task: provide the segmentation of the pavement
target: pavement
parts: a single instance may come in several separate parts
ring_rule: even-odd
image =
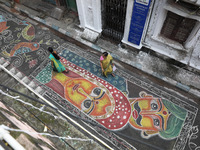
[[[108,149],[146,149],[150,150],[161,149],[167,150],[174,149],[178,150],[199,148],[198,142],[199,140],[199,106],[198,90],[167,77],[162,76],[151,67],[147,69],[144,63],[149,63],[150,57],[152,63],[158,59],[147,56],[147,53],[141,52],[137,54],[134,52],[117,46],[118,49],[113,50],[116,46],[104,41],[101,39],[94,44],[81,38],[82,30],[72,23],[62,28],[54,24],[53,18],[48,22],[34,15],[21,6],[16,5],[14,11],[4,6],[0,8],[1,22],[1,57],[0,61],[1,67],[50,105],[59,109],[62,113],[67,114],[76,118],[74,124],[78,124],[90,133],[92,137],[99,140]],[[108,49],[112,50],[108,50],[115,59],[118,68],[115,73],[115,77],[109,76],[106,78],[101,75],[99,60],[100,53]],[[59,54],[62,58],[62,62],[70,71],[68,74],[64,73],[57,73],[53,72],[48,57],[47,47],[52,46]],[[175,77],[178,79],[184,76],[194,77],[192,73],[184,70],[184,74],[179,76],[176,72],[183,71],[179,68],[175,67],[176,71]],[[195,76],[196,82],[190,80],[190,84],[199,86],[198,83],[199,76]],[[22,11],[29,16],[27,17],[20,14]],[[170,68],[170,74],[173,75],[173,68]],[[137,64],[136,58],[143,63]],[[149,74],[160,78],[149,77]],[[129,59],[123,53],[128,53]],[[141,70],[147,72],[148,75],[141,72]],[[162,81],[169,81],[170,85]],[[169,66],[166,68],[169,72]],[[137,69],[130,67],[135,66]],[[45,28],[42,24],[46,25]]]

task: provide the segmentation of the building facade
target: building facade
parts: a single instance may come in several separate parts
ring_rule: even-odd
[[[200,51],[199,47],[200,41],[200,10],[199,8],[200,4],[200,0],[165,0],[161,1],[157,1],[153,3],[152,12],[146,34],[143,40],[143,45],[163,55],[178,61],[189,66],[200,70]]]
[[[101,36],[104,36],[135,48],[139,50],[145,47],[168,59],[175,60],[187,66],[200,70],[200,21],[200,0],[130,0],[42,0],[58,7],[63,6],[77,12],[81,27],[96,39]],[[14,1],[18,2],[21,0],[16,0]]]
[[[157,0],[159,1],[151,0],[84,0],[77,0],[77,5],[81,27],[90,29],[103,35],[107,35],[116,40],[133,47],[139,49],[146,47],[166,57],[177,61],[194,68],[200,70],[200,51],[199,47],[200,41],[200,22],[200,12],[199,8],[200,2],[199,0]]]

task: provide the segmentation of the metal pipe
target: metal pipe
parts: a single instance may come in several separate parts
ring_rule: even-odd
[[[0,140],[5,140],[9,145],[10,146],[15,150],[25,150],[23,146],[22,146],[10,135],[8,131],[3,129],[1,124],[0,129]]]

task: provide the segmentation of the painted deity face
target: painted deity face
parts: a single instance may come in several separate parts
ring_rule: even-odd
[[[167,109],[162,102],[163,101],[159,98],[149,97],[142,97],[144,98],[139,98],[132,102],[134,103],[131,104],[132,110],[132,114],[130,119],[129,122],[133,127],[146,131],[151,131],[158,132],[164,130],[166,130],[167,122],[169,115],[169,113]]]
[[[66,82],[65,87],[65,98],[68,100],[80,109],[88,114],[89,114],[92,116],[101,116],[105,115],[110,111],[111,107],[111,103],[110,99],[104,90],[98,86],[87,80],[83,78],[72,78]]]

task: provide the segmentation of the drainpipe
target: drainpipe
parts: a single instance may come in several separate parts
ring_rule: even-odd
[[[154,8],[155,2],[155,0],[152,0],[151,9],[148,15],[149,15],[148,20],[146,20],[147,22],[147,24],[145,28],[144,29],[145,31],[141,40],[142,42],[142,46],[143,44],[145,48],[146,47],[150,49],[151,49],[151,45],[150,47],[149,44],[146,43],[145,40],[147,34],[148,28],[149,30],[150,21],[152,17],[152,13]]]
[[[0,140],[5,140],[9,145],[10,146],[15,150],[25,150],[23,146],[22,146],[11,136],[7,130],[4,130],[0,125]]]

